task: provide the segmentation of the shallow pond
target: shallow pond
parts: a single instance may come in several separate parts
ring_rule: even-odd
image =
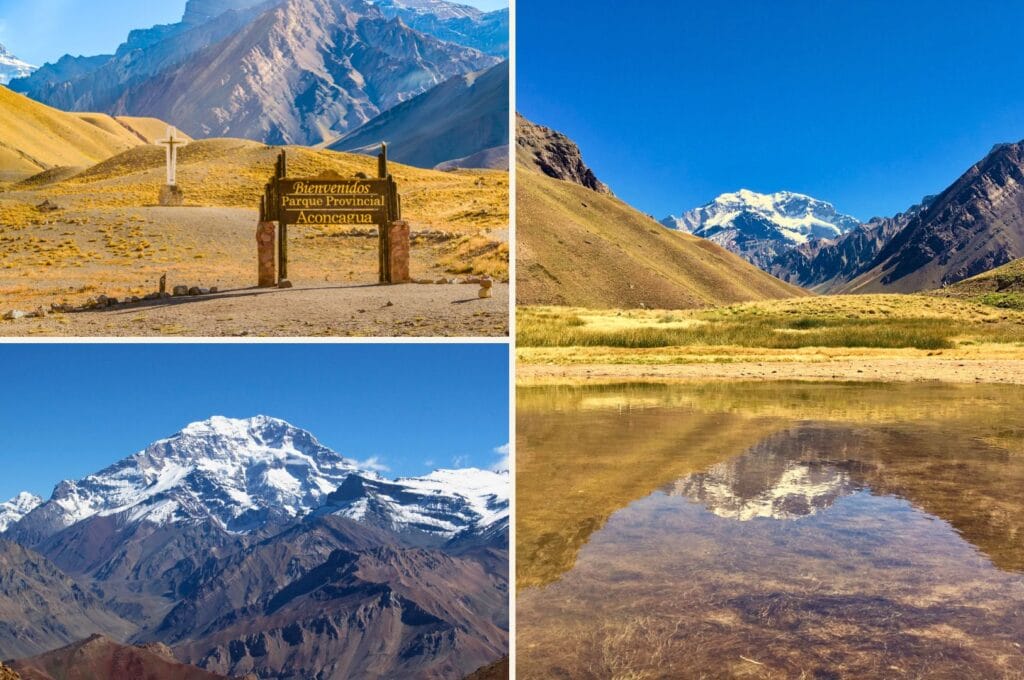
[[[744,384],[735,385],[641,385],[521,389],[518,400],[517,547],[517,669],[519,678],[1024,678],[1024,389],[1009,387]]]

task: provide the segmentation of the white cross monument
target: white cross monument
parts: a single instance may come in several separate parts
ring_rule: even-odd
[[[169,126],[167,130],[167,138],[156,142],[166,147],[166,166],[167,182],[165,186],[161,188],[160,197],[160,206],[175,206],[183,204],[183,194],[176,184],[176,167],[178,147],[182,147],[188,144],[187,140],[178,136],[178,130],[173,126]]]

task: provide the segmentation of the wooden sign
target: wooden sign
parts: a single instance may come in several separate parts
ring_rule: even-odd
[[[291,178],[287,176],[286,154],[283,150],[278,157],[274,175],[266,186],[260,207],[260,221],[278,221],[278,275],[281,280],[287,280],[287,225],[318,226],[378,226],[380,246],[379,261],[380,283],[395,283],[397,279],[408,280],[408,274],[397,276],[388,253],[393,250],[390,238],[392,227],[401,220],[401,201],[394,181],[387,169],[387,147],[382,143],[378,161],[378,178],[364,177],[344,178],[332,172],[314,178]]]
[[[285,179],[279,183],[281,213],[279,219],[289,224],[304,225],[372,226],[383,224],[388,221],[388,201],[389,183],[387,179],[366,180],[362,179],[344,180],[311,179],[307,180]]]

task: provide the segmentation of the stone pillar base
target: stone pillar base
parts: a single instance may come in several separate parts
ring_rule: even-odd
[[[182,206],[184,203],[184,198],[183,193],[177,185],[165,185],[161,187],[159,199],[159,205],[170,207]]]
[[[276,267],[276,257],[275,240],[276,224],[272,222],[259,222],[256,233],[258,268],[258,287],[273,287],[277,286]]]
[[[402,220],[391,222],[388,226],[387,251],[384,255],[387,262],[386,283],[392,284],[407,283],[411,282],[410,269],[410,228],[408,223]]]

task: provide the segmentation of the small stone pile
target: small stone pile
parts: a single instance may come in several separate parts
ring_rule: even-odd
[[[416,279],[413,283],[429,285],[442,285],[477,284],[481,286],[479,293],[479,298],[484,299],[492,297],[492,289],[495,282],[489,277],[481,277],[472,276],[463,278],[452,278],[442,277],[435,279]]]
[[[49,308],[39,307],[33,311],[11,310],[5,313],[2,318],[7,321],[45,317],[52,313],[63,313],[78,312],[104,309],[118,305],[126,305],[140,302],[165,300],[177,297],[197,296],[215,294],[219,292],[219,287],[186,286],[182,285],[174,286],[171,293],[167,293],[164,289],[165,280],[161,280],[161,291],[152,293],[142,296],[128,296],[120,298],[103,294],[90,298],[79,306],[67,303],[52,303]]]

